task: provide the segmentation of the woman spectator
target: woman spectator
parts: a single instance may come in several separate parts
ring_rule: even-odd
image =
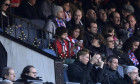
[[[81,30],[81,26],[80,25],[76,25],[75,27],[71,29],[69,36],[67,37],[67,41],[68,39],[71,43],[71,47],[75,46],[74,53],[75,54],[77,54],[78,51],[82,49],[83,45],[83,32]]]
[[[9,27],[7,26],[11,25],[11,20],[8,14],[7,15],[7,10],[9,7],[11,3],[10,4],[10,0],[1,0],[0,3],[0,29],[1,31],[5,31],[5,27]]]
[[[130,37],[132,38],[127,39],[125,43],[123,45],[122,49],[124,54],[122,54],[124,55],[120,57],[123,57],[124,63],[126,63],[126,65],[133,65],[138,66],[139,64],[139,62],[136,57],[134,53],[137,49],[138,48],[140,43],[138,38],[134,37]]]

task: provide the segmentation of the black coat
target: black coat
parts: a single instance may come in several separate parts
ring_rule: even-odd
[[[133,84],[133,82],[129,76],[128,75],[124,75],[124,78],[117,79],[114,84]],[[137,84],[139,84],[138,82]]]
[[[89,63],[86,65],[82,63],[78,60],[75,60],[75,62],[73,64],[69,65],[68,70],[68,75],[70,82],[76,82],[82,84],[94,84],[91,78],[90,73],[92,69],[92,65],[93,64]]]
[[[2,77],[2,69],[7,66],[7,53],[4,47],[1,43],[0,41],[0,77]]]
[[[114,84],[115,80],[120,79],[118,78],[122,78],[122,76],[117,72],[119,71],[113,70],[111,68],[110,69],[108,65],[104,65],[103,74],[103,79],[101,83],[104,84]]]

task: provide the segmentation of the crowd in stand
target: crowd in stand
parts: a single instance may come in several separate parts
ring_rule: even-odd
[[[54,34],[46,33],[46,39],[55,40],[51,44],[50,48],[56,52],[57,56],[66,61],[67,64],[70,59],[71,63],[68,68],[68,72],[69,80],[73,82],[79,82],[82,84],[92,84],[96,83],[107,84],[138,84],[140,81],[139,73],[138,72],[138,68],[140,68],[140,37],[140,0],[21,0],[19,7],[13,8],[9,11],[16,15],[23,17],[21,18],[34,19],[41,19],[47,22],[44,29]],[[10,0],[0,0],[0,25],[1,29],[10,25],[12,25],[12,21],[10,16],[5,12],[9,10],[11,4]],[[126,68],[124,77],[120,74],[117,70],[118,64]]]

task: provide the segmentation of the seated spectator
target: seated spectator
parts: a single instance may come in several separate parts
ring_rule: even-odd
[[[28,82],[28,80],[31,80],[32,82],[35,81],[43,81],[37,77],[37,72],[34,66],[30,65],[29,65],[25,67],[24,68],[19,79],[18,78],[17,82]]]
[[[102,84],[114,84],[115,80],[120,79],[118,78],[122,78],[118,71],[117,72],[118,64],[118,58],[117,58],[114,56],[109,56],[106,61],[107,65],[106,63],[106,66],[104,66],[103,73],[103,79],[101,83]]]
[[[4,69],[3,67],[2,74],[3,82],[14,82],[15,80],[15,76],[16,78],[15,74],[14,69],[10,67],[5,67]]]
[[[36,6],[35,8],[36,0],[22,0],[22,1],[19,7],[16,12],[17,14],[18,15],[24,18],[33,19],[39,19],[39,15],[38,14]]]
[[[93,64],[95,64],[98,60],[99,62],[99,55],[94,55],[89,62],[89,51],[87,50],[80,50],[77,55],[78,57],[79,58],[75,60],[73,64],[72,62],[72,64],[68,66],[68,72],[69,80],[72,82],[76,82],[82,84],[94,84],[94,82],[93,82],[90,72],[91,74]],[[100,67],[103,67],[103,63],[102,61],[102,66]],[[93,75],[95,75],[94,73],[92,76],[95,77]],[[96,80],[96,77],[95,78]]]
[[[119,41],[116,35],[115,30],[115,29],[109,26],[106,26],[103,30],[102,34],[103,36],[110,35],[113,37],[114,41],[114,47],[120,49],[122,46],[122,44],[119,44]]]
[[[10,6],[10,2],[11,4],[10,0],[1,0],[0,3],[0,31],[4,31],[4,33],[6,29],[4,28],[6,27],[10,27],[8,26],[12,25],[12,21],[11,17],[7,14],[7,11]]]
[[[83,15],[81,10],[80,9],[76,9],[74,12],[73,18],[70,20],[72,21],[70,21],[66,24],[69,32],[76,24],[77,26],[77,24],[82,26],[83,27],[82,31],[83,29],[84,31],[84,26],[81,20]]]
[[[77,54],[78,51],[82,49],[83,45],[83,32],[81,30],[81,26],[80,25],[76,25],[75,27],[71,29],[69,36],[68,35],[67,40],[71,42],[71,47],[75,46],[76,48],[74,50],[74,55]]]
[[[91,39],[95,36],[93,35],[97,34],[97,29],[98,31],[97,27],[98,27],[96,22],[94,21],[92,21],[88,23],[87,30],[89,31],[85,32],[84,37],[84,47],[89,48],[90,45],[91,47]]]
[[[96,13],[93,9],[89,9],[86,14],[85,16],[85,20],[84,21],[85,27],[88,27],[90,21],[96,21],[97,19]]]
[[[52,14],[53,16],[53,9],[55,5],[54,2],[54,0],[43,0],[41,4],[40,3],[39,8],[38,12],[39,10],[39,15],[42,19],[47,20],[47,18],[49,18]]]
[[[139,75],[138,68],[134,66],[127,66],[126,71],[125,69],[125,74],[124,78],[117,79],[114,84],[140,84],[140,79]]]
[[[65,59],[69,57],[70,54],[72,57],[74,52],[73,51],[75,47],[76,46],[72,46],[70,49],[68,41],[66,39],[68,32],[68,30],[67,29],[63,27],[60,27],[56,29],[56,41],[55,39],[53,43],[52,43],[50,48],[54,49],[58,57],[62,58],[60,59]],[[71,50],[71,54],[70,52]]]
[[[46,24],[46,30],[54,34],[55,34],[55,30],[59,27],[66,27],[65,22],[63,20],[63,16],[64,16],[63,12],[63,8],[60,6],[54,6],[53,11],[54,18],[53,16],[53,18],[48,20]],[[46,38],[48,38],[52,39],[53,37],[53,35],[49,33],[50,34],[46,34]],[[49,35],[49,36],[48,37],[48,35]]]
[[[89,50],[92,51],[91,54],[92,55],[95,53],[99,53],[103,56],[105,56],[105,42],[103,36],[99,34],[96,34],[91,40],[91,46],[89,46]]]
[[[128,15],[127,18],[126,18],[129,25],[127,29],[128,33],[129,32],[128,36],[129,34],[128,38],[129,37],[133,36],[133,34],[135,30],[136,28],[137,30],[137,23],[136,25],[137,22],[134,15],[130,14],[132,15]]]
[[[104,9],[99,9],[98,14],[97,25],[98,23],[98,32],[101,33],[104,28],[107,24],[108,20],[107,22],[107,15]]]
[[[70,21],[72,17],[70,10],[71,8],[70,9],[70,4],[69,0],[64,0],[62,4],[62,6],[64,10],[64,18],[63,18],[66,23]]]
[[[139,62],[136,57],[134,53],[137,49],[140,43],[138,38],[134,37],[130,37],[132,38],[126,39],[128,40],[124,43],[122,48],[123,52],[123,56],[120,57],[123,57],[124,62],[121,64],[132,65],[138,66],[139,64]]]

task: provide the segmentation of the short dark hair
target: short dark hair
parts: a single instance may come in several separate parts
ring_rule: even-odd
[[[108,37],[112,37],[112,35],[108,34],[106,35],[104,35],[105,40],[106,42]]]
[[[2,78],[5,79],[7,78],[3,77],[6,75],[9,76],[9,70],[14,68],[8,67],[4,67],[2,70]]]
[[[107,57],[106,62],[109,63],[107,62],[112,63],[113,59],[118,59],[115,55],[111,55]]]
[[[77,54],[78,60],[79,58],[79,56],[89,54],[89,50],[87,49],[81,49],[83,50],[79,50]]]
[[[97,22],[93,20],[91,22],[90,20],[87,24],[87,27],[90,28],[91,28],[91,24],[93,23],[97,24]]]
[[[63,27],[58,27],[56,30],[56,35],[60,36],[64,33],[68,33],[68,32],[67,28]]]
[[[23,70],[21,74],[21,78],[23,78],[25,75],[26,74],[30,73],[30,69],[35,67],[31,65],[27,65],[29,66],[26,66]]]

